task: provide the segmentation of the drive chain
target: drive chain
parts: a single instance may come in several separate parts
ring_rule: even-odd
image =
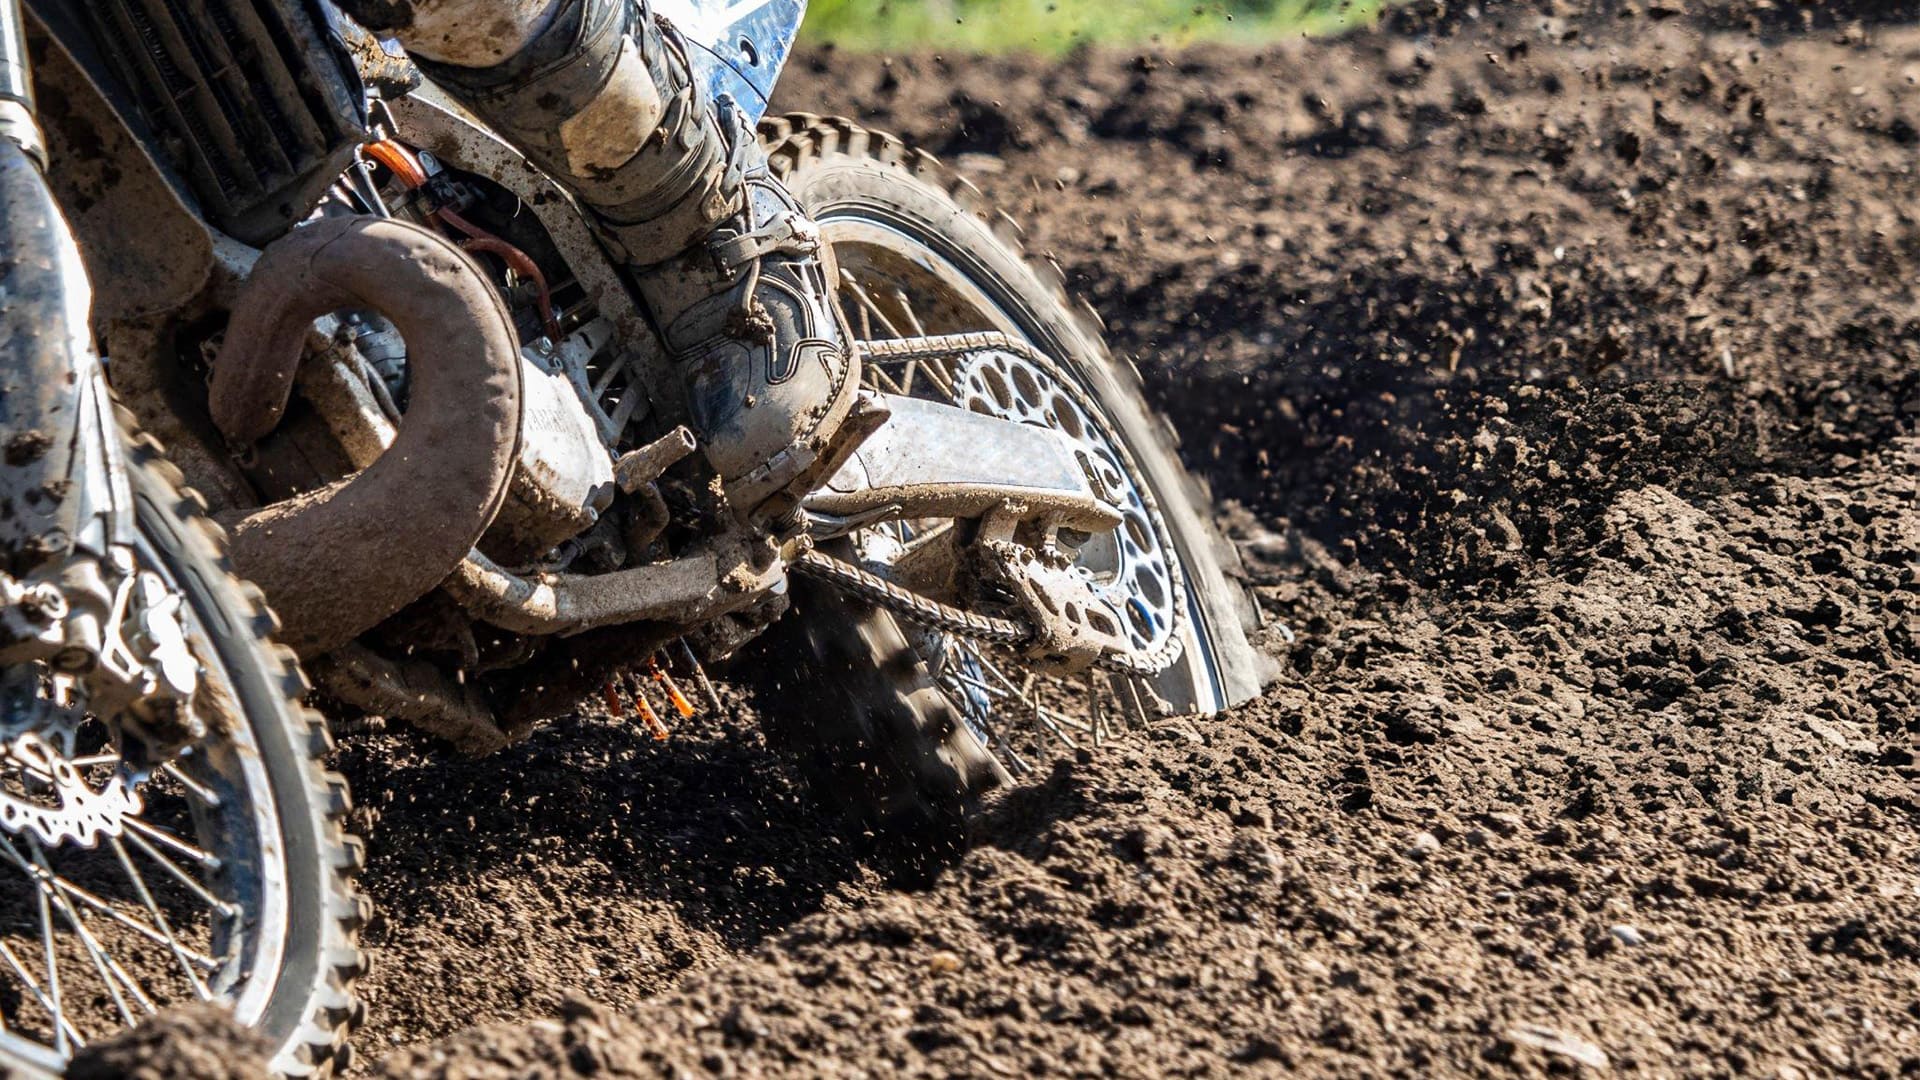
[[[1023,620],[988,616],[975,613],[914,593],[877,574],[815,550],[804,553],[793,565],[793,570],[825,582],[921,626],[951,635],[989,644],[1017,646],[1034,638],[1034,628]],[[1175,638],[1155,654],[1140,656],[1103,656],[1096,662],[1099,667],[1120,674],[1150,678],[1165,670],[1179,655],[1179,638]]]

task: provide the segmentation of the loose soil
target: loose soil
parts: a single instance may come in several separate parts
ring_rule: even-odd
[[[1399,14],[1378,31],[1262,49],[1080,54],[1061,61],[803,53],[781,92],[786,106],[846,114],[906,136],[953,162],[1030,229],[1029,246],[1060,263],[1171,415],[1245,559],[1284,675],[1263,699],[1223,718],[1166,721],[1115,750],[1069,760],[986,810],[973,847],[930,883],[901,879],[863,838],[834,831],[759,738],[743,700],[659,746],[613,719],[582,715],[477,763],[400,733],[350,736],[343,750],[372,854],[365,881],[379,905],[360,1054],[387,1077],[785,1073],[808,1075],[1541,1074],[1606,1070],[1664,1075],[1911,1075],[1920,1070],[1920,802],[1914,789],[1920,643],[1920,30],[1909,6],[1682,8],[1665,2],[1578,19],[1532,6]]]

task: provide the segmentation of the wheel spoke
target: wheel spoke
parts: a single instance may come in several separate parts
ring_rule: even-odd
[[[45,876],[36,883],[60,912],[82,944],[125,1023],[130,1026],[138,1021],[128,1007],[118,984],[124,984],[148,1015],[156,1011],[152,1002],[121,965],[105,952],[72,902],[51,883],[59,878],[48,863],[44,851],[38,843],[30,840],[35,862]]]
[[[885,392],[895,393],[901,396],[907,396],[907,389],[900,383],[895,382],[886,372],[877,365],[873,365],[866,369],[874,381],[879,384],[878,388]]]
[[[162,771],[184,787],[208,809],[216,809],[222,804],[218,795],[197,781],[190,778],[174,762],[168,762],[162,765]]]
[[[844,285],[853,292],[863,311],[879,322],[882,329],[892,338],[902,338],[902,334],[851,272],[843,270],[841,275]],[[863,323],[863,330],[869,330],[870,324]],[[868,332],[864,335],[870,338],[872,333]]]
[[[1037,676],[1030,671],[1018,690],[1013,689],[1013,684],[1004,671],[987,659],[977,650],[969,646],[973,659],[992,675],[1014,699],[1037,708],[1042,708],[1031,692]],[[1044,709],[1048,716],[1084,732],[1091,732],[1091,728],[1082,722],[1068,718],[1054,710]]]
[[[969,664],[987,676],[991,681],[968,674],[962,666],[948,666],[943,675],[950,683],[976,690],[992,699],[1010,704],[1009,714],[1024,715],[1032,723],[1036,734],[1048,736],[1069,750],[1078,750],[1080,745],[1070,731],[1093,736],[1098,746],[1103,740],[1098,728],[1092,723],[1076,719],[1042,704],[1032,692],[1037,677],[1030,672],[1018,688],[1001,668],[969,643],[956,643],[952,651],[961,654]],[[985,717],[976,717],[977,722],[990,731],[997,748],[1020,763],[1020,772],[1031,772],[1031,767],[1019,759],[996,726],[988,723]]]
[[[928,336],[923,325],[915,312],[913,304],[904,289],[896,287],[891,294],[900,307],[904,318],[908,324],[913,336],[918,337],[924,337]]]
[[[41,929],[49,998],[48,1007],[62,1023],[56,1024],[56,1053],[67,1053],[62,996],[62,990],[50,906],[45,890],[38,890],[36,896]]]
[[[122,926],[158,946],[167,947],[168,943],[166,936],[152,927],[120,911],[108,902],[89,891],[62,878],[57,878],[51,883],[64,894],[79,901]],[[218,968],[218,963],[208,956],[189,949],[188,954],[201,967],[210,972]]]
[[[137,871],[118,838],[113,838],[111,846],[122,868],[165,939],[167,945],[186,975],[197,997],[203,1001],[211,996],[201,976],[189,958],[191,954],[177,939],[154,899],[141,874]],[[136,845],[141,843],[136,837]]]
[[[928,359],[919,370],[924,371],[928,379],[950,404],[960,404],[953,382],[950,370],[946,367],[944,362],[936,359]]]
[[[58,890],[52,894],[56,903],[71,910],[71,900],[77,900],[104,916],[155,944],[182,952],[196,964],[208,972],[218,969],[219,963],[204,954],[181,945],[171,935],[127,915],[105,899],[52,871],[37,843],[33,844],[36,858],[30,861],[4,835],[0,835],[0,858],[10,863],[42,889]],[[145,995],[130,981],[129,986],[144,1003]],[[149,910],[158,918],[157,908],[149,902]],[[218,905],[223,912],[227,911],[227,905]],[[81,921],[75,908],[74,920]],[[165,927],[165,919],[159,919],[161,926]],[[149,1003],[146,1011],[153,1011]]]
[[[137,848],[145,853],[162,867],[172,878],[199,898],[206,907],[219,914],[229,916],[235,913],[234,907],[214,895],[201,883],[188,874],[138,835],[129,834],[129,838]]]
[[[1120,680],[1125,687],[1138,725],[1142,731],[1152,726],[1156,713],[1149,711],[1138,679],[1131,677],[1124,677]]]
[[[1023,707],[1035,710],[1037,719],[1049,726],[1062,726],[1091,735],[1094,730],[1090,725],[1052,709],[1047,708],[1031,697],[1014,693],[958,672],[949,672],[951,678],[1000,700],[1014,702]]]
[[[1089,671],[1086,681],[1088,705],[1088,714],[1092,725],[1094,743],[1096,750],[1103,746],[1106,736],[1105,711],[1102,704],[1095,675]]]
[[[50,1000],[46,993],[4,939],[0,939],[0,959],[4,959],[7,966],[54,1021],[56,1030],[57,1052],[65,1053],[64,1047],[69,1043],[75,1046],[85,1046],[85,1041],[59,1008],[56,1002]]]
[[[1034,767],[1022,757],[1012,745],[998,725],[994,725],[988,722],[989,718],[981,718],[979,722],[987,730],[991,742],[1011,767],[1013,772],[1019,775],[1028,775],[1034,771]]]
[[[126,826],[131,830],[158,842],[206,868],[210,872],[218,869],[221,864],[218,858],[173,836],[167,832],[137,818],[130,817],[125,820]]]

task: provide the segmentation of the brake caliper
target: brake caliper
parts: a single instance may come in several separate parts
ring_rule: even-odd
[[[140,742],[141,756],[152,763],[167,759],[206,735],[205,724],[193,708],[200,681],[200,663],[188,647],[183,600],[157,573],[136,568],[131,551],[118,550],[109,561],[75,557],[63,569],[59,583],[24,583],[0,574],[0,666],[10,667],[40,661],[83,686],[87,710],[113,721]]]

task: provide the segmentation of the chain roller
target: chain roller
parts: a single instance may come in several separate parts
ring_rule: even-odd
[[[870,571],[816,551],[809,551],[793,564],[794,570],[824,581],[920,625],[946,633],[991,644],[1017,645],[1033,637],[1033,629],[1025,621],[987,616],[971,612],[916,594]]]

